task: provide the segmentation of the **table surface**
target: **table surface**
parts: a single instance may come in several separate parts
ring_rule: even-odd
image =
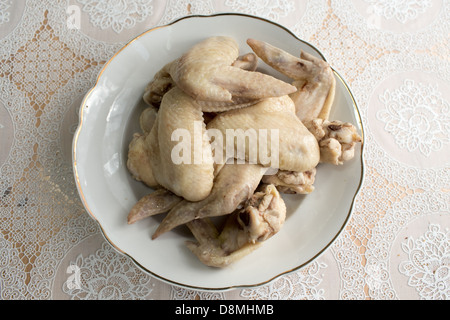
[[[303,0],[271,0],[263,1],[235,0],[122,0],[0,0],[0,299],[360,299],[450,299],[450,259],[449,222],[450,204],[449,162],[450,156],[450,0],[412,0],[391,2],[379,0]],[[288,28],[299,37],[315,45],[347,81],[358,103],[365,130],[364,143],[365,179],[356,201],[352,217],[345,229],[329,249],[311,264],[261,287],[211,293],[185,289],[162,282],[138,269],[130,259],[118,253],[104,239],[97,225],[86,212],[79,198],[73,176],[71,157],[72,138],[77,126],[80,103],[106,61],[130,39],[148,29],[190,14],[210,14],[219,12],[239,12],[268,18]],[[70,284],[75,276],[80,276],[77,290]]]

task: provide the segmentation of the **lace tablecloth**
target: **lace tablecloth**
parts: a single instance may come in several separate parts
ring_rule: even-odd
[[[394,1],[372,0],[268,0],[262,1],[232,0],[0,0],[0,299],[362,299],[448,299],[450,295],[450,189],[449,170],[450,148],[450,2],[446,0],[416,0]],[[152,27],[165,24],[183,15],[240,12],[268,18],[288,28],[299,37],[315,45],[347,81],[358,103],[365,129],[365,181],[357,198],[352,218],[343,232],[329,249],[311,264],[261,287],[209,293],[172,286],[148,275],[136,267],[131,260],[115,251],[104,239],[97,225],[86,212],[79,198],[73,176],[71,157],[72,138],[77,125],[79,105],[103,65],[122,46],[135,36]],[[72,286],[74,277],[78,277],[79,287]]]

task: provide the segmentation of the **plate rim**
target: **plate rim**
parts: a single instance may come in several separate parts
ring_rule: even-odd
[[[345,221],[337,232],[328,243],[316,254],[307,261],[293,268],[284,271],[264,281],[254,284],[239,284],[227,286],[210,288],[206,287],[185,284],[172,280],[170,280],[150,270],[142,265],[134,258],[129,254],[118,247],[108,236],[100,222],[90,208],[87,202],[80,183],[77,166],[77,150],[78,140],[83,126],[84,112],[86,103],[97,87],[103,74],[111,63],[117,56],[134,42],[153,31],[171,26],[181,21],[193,18],[211,18],[225,16],[236,16],[245,18],[256,19],[271,24],[283,30],[292,36],[296,40],[310,47],[321,56],[324,61],[327,61],[323,53],[310,43],[300,38],[289,29],[282,25],[269,19],[254,15],[241,13],[223,12],[224,13],[204,14],[195,14],[180,17],[166,24],[150,28],[137,35],[127,42],[109,58],[98,73],[94,84],[87,92],[83,98],[79,108],[78,124],[72,140],[72,165],[73,173],[79,197],[86,211],[95,222],[99,228],[104,239],[118,252],[126,256],[140,269],[144,272],[168,284],[188,289],[201,291],[214,292],[228,291],[233,289],[256,288],[267,284],[284,275],[300,270],[321,256],[336,240],[341,234],[346,227],[351,218],[353,211],[356,199],[361,189],[365,177],[364,154],[364,128],[358,104],[345,79],[331,66],[333,73],[343,84],[353,103],[353,111],[359,127],[361,131],[360,159],[361,165],[360,180],[352,199]]]

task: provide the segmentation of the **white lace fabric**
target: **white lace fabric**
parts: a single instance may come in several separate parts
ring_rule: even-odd
[[[450,168],[450,18],[450,0],[407,0],[403,1],[365,0],[328,1],[322,0],[182,0],[70,0],[60,1],[40,0],[0,1],[0,299],[361,299],[419,299],[448,300],[450,296]],[[353,215],[347,226],[332,246],[310,265],[261,287],[211,293],[184,289],[162,282],[138,269],[129,258],[117,253],[103,238],[97,225],[85,211],[77,193],[71,166],[71,142],[78,119],[78,108],[84,95],[92,86],[101,67],[125,43],[148,28],[167,23],[178,17],[193,14],[211,14],[217,12],[241,12],[268,18],[285,26],[323,52],[332,66],[346,79],[357,101],[365,129],[364,142],[365,179],[355,204]]]

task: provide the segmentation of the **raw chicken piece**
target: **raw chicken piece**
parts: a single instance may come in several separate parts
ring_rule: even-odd
[[[286,216],[286,207],[284,202],[279,193],[274,185],[264,185],[261,189],[252,196],[246,204],[244,209],[236,211],[229,216],[226,221],[223,229],[220,233],[209,219],[200,219],[192,221],[187,224],[197,241],[187,241],[186,245],[199,259],[203,264],[213,267],[225,267],[245,256],[260,246],[265,241],[277,233],[281,228],[284,223]]]
[[[362,142],[362,138],[357,132],[356,127],[351,123],[339,121],[331,121],[319,119],[315,119],[308,124],[308,128],[316,138],[318,140],[320,148],[320,162],[340,165],[354,157],[356,143]]]
[[[150,162],[150,158],[148,153],[148,149],[147,145],[145,141],[146,137],[145,135],[139,133],[135,133],[132,140],[129,145],[128,155],[127,162],[127,167],[132,176],[135,180],[140,181],[152,188],[157,187],[159,184],[154,177],[152,168]]]
[[[314,191],[314,184],[316,172],[316,168],[311,169],[311,170],[303,172],[286,171],[282,170],[273,175],[267,175],[263,177],[262,182],[267,184],[271,184],[275,185],[280,192],[290,194],[308,194]]]
[[[318,143],[315,138],[295,115],[295,107],[292,100],[287,96],[268,98],[252,106],[240,109],[228,111],[217,115],[207,126],[208,132],[218,129],[223,137],[223,155],[226,160],[233,158],[244,158],[247,162],[256,163],[277,169],[302,172],[313,169],[318,163],[320,156]],[[242,136],[247,132],[256,134],[252,142],[241,143],[233,136],[227,135],[228,129],[233,129],[235,133],[241,132]],[[230,145],[234,146],[234,150],[227,150],[227,142],[230,138]],[[278,136],[278,140],[274,139],[274,144],[272,144],[272,133]],[[263,132],[267,132],[267,137],[263,137]],[[213,143],[214,153],[216,151]]]
[[[127,218],[128,224],[132,224],[138,221],[151,216],[167,212],[173,208],[177,204],[183,199],[164,188],[161,188],[141,198],[133,207],[130,211]]]
[[[251,197],[259,184],[267,169],[261,166],[253,164],[225,164],[218,173],[211,192],[207,198],[201,201],[193,202],[185,200],[176,205],[167,215],[158,227],[153,235],[153,239],[174,228],[193,220],[207,217],[220,216],[230,214]]]
[[[303,51],[298,58],[284,51],[265,42],[252,39],[248,39],[247,43],[259,57],[271,67],[294,80],[292,84],[299,90],[289,95],[295,103],[297,116],[305,124],[315,118],[328,119],[331,107],[334,100],[335,90],[335,78],[332,70],[327,62]]]
[[[235,40],[229,37],[218,36],[208,38],[195,45],[179,58],[167,64],[156,74],[154,79],[148,86],[144,95],[144,100],[150,103],[155,103],[161,98],[164,92],[175,84],[197,101],[205,101],[224,102],[234,104],[240,104],[244,101],[257,100],[273,96],[280,96],[295,92],[297,90],[294,86],[263,73],[241,69],[243,67],[253,69],[254,63],[250,61],[232,66],[239,57],[239,49]],[[241,59],[251,60],[250,56],[245,56]]]
[[[164,95],[155,124],[146,139],[151,167],[156,181],[165,188],[189,201],[199,201],[205,199],[211,191],[214,177],[214,171],[211,147],[209,140],[205,132],[205,127],[201,110],[192,98],[181,91],[178,87],[174,87]],[[187,133],[189,141],[172,141],[172,135],[175,130],[185,130],[177,132]],[[181,145],[180,153],[174,151]],[[187,138],[181,135],[181,140]]]

